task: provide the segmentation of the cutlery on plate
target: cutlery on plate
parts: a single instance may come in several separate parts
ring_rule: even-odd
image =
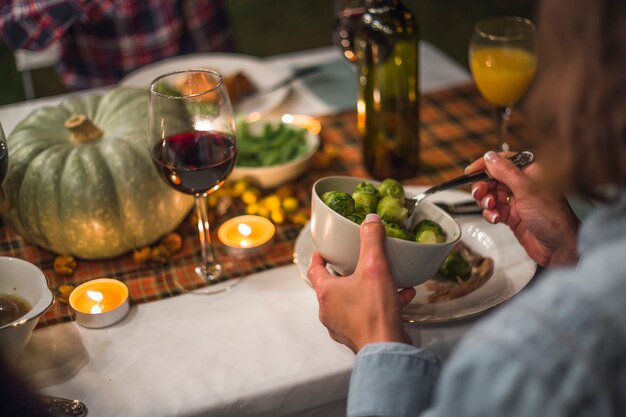
[[[328,63],[323,63],[307,66],[299,67],[294,69],[292,73],[288,76],[277,82],[269,86],[263,87],[258,89],[254,92],[246,96],[245,99],[246,99],[270,93],[284,86],[289,84],[298,78],[302,78],[310,74],[318,72],[322,70],[322,68]]]
[[[59,417],[66,417],[70,416],[77,417],[82,417],[87,416],[88,410],[85,404],[80,401],[45,395],[40,395],[40,396],[47,410],[52,416]]]
[[[467,200],[469,201],[456,202],[452,203],[439,201],[433,203],[448,213],[454,215],[474,215],[482,213],[483,209],[475,200]]]
[[[444,182],[429,188],[418,195],[414,198],[410,199],[406,199],[405,206],[409,211],[409,215],[407,220],[405,220],[405,225],[411,225],[416,209],[420,202],[438,192],[465,184],[480,181],[484,181],[491,178],[486,170],[474,173],[463,175]],[[529,151],[524,151],[507,158],[510,160],[520,169],[530,165],[534,160],[534,154]]]

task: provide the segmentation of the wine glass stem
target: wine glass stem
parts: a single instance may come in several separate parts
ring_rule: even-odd
[[[206,195],[197,195],[195,198],[195,204],[198,221],[198,229],[201,247],[202,265],[197,272],[203,275],[208,281],[217,280],[221,272],[221,267],[216,260],[211,243],[210,228],[209,226]]]
[[[506,138],[508,134],[508,123],[511,112],[511,107],[496,107],[496,132],[498,141],[498,145],[502,151],[509,151],[510,147],[506,141]]]

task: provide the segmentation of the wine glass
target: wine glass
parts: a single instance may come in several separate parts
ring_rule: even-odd
[[[237,280],[221,281],[222,268],[216,259],[212,248],[207,210],[207,195],[218,190],[235,166],[237,149],[236,144],[234,113],[221,75],[214,71],[197,69],[172,72],[156,78],[150,87],[148,143],[153,162],[160,175],[169,186],[181,192],[194,195],[202,257],[202,264],[195,268],[196,274],[202,278],[205,287],[192,291],[198,293],[213,293],[225,290],[235,284]]]
[[[343,55],[350,63],[354,63],[357,58],[354,49],[354,36],[359,24],[361,18],[366,11],[365,0],[334,0],[333,6],[334,10],[333,19],[333,28],[332,32],[333,42],[341,51]]]
[[[511,113],[511,108],[526,92],[534,76],[537,64],[537,51],[535,26],[530,20],[520,17],[502,16],[484,19],[476,23],[469,47],[469,59],[472,76],[482,96],[496,108],[496,133],[501,149],[505,151],[509,150],[509,146],[506,142],[507,123]]]
[[[5,137],[2,126],[0,123],[0,185],[3,182],[8,170],[9,159],[8,154],[8,150]]]

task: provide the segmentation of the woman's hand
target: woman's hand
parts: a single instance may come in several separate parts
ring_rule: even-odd
[[[380,219],[377,215],[369,214],[361,226],[360,235],[361,241],[359,261],[355,271],[351,276],[337,277],[330,274],[325,267],[326,263],[318,252],[314,253],[308,271],[308,276],[316,292],[319,303],[319,319],[327,328],[331,337],[336,341],[347,346],[356,353],[367,343],[378,342],[397,342],[412,343],[405,331],[401,316],[401,309],[410,302],[415,295],[415,290],[411,288],[396,291],[385,255],[384,239],[385,232]]]
[[[512,162],[495,152],[487,152],[483,158],[476,161],[466,168],[466,172],[474,172],[485,168],[494,179],[490,181],[475,183],[472,188],[472,195],[483,208],[483,217],[491,223],[504,223],[509,226],[520,243],[534,261],[545,267],[573,264],[578,261],[577,246],[577,234],[579,223],[563,195],[557,195],[539,186],[535,180],[540,178],[540,165],[536,163],[529,166],[523,172],[514,166]]]

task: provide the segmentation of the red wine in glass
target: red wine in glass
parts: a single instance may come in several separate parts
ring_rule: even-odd
[[[163,179],[172,187],[181,192],[194,195],[201,194],[221,185],[234,168],[236,159],[236,142],[234,136],[220,132],[193,131],[175,134],[166,138],[163,142],[157,143],[154,147],[152,153],[153,161]]]
[[[238,278],[233,278],[222,274],[222,268],[213,251],[207,207],[207,195],[219,189],[234,167],[237,153],[236,140],[236,125],[232,106],[222,76],[213,70],[193,69],[172,72],[158,77],[151,83],[148,113],[148,148],[157,171],[167,184],[178,191],[194,196],[202,262],[194,269],[203,284],[203,289],[193,283],[191,291],[195,293],[211,294],[229,289],[238,282]]]
[[[352,63],[356,61],[356,56],[354,52],[354,36],[359,26],[361,18],[367,10],[365,6],[355,7],[351,7],[347,6],[346,8],[339,10],[335,13],[333,24],[333,43],[342,50],[343,56]]]

